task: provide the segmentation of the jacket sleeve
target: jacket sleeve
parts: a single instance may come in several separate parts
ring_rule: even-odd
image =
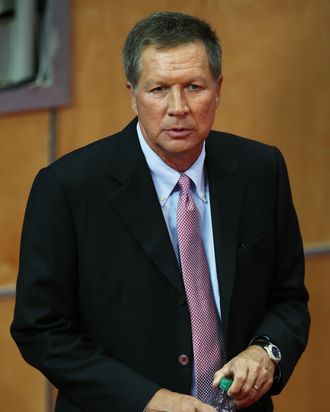
[[[277,202],[276,225],[276,243],[274,275],[269,296],[268,310],[262,322],[255,332],[255,336],[268,336],[271,342],[279,346],[282,354],[282,359],[280,363],[281,379],[273,385],[272,393],[278,393],[287,382],[293,370],[307,343],[310,322],[310,318],[307,305],[308,299],[308,294],[304,285],[304,255],[301,237],[297,217],[293,204],[287,171],[284,160],[278,149],[274,148],[277,159]]]
[[[12,335],[26,361],[39,370],[59,389],[60,393],[81,411],[108,412],[113,409],[119,412],[142,411],[154,393],[159,389],[157,385],[105,354],[103,348],[94,343],[86,333],[79,317],[78,293],[79,283],[79,268],[74,221],[66,194],[59,180],[49,167],[40,171],[34,182],[27,205],[22,234],[16,304],[14,318],[11,328]]]

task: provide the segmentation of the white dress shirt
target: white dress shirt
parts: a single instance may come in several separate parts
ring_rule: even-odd
[[[176,218],[179,195],[179,189],[177,183],[181,173],[172,168],[163,161],[150,147],[146,142],[143,136],[139,123],[137,125],[137,132],[141,148],[149,167],[158,198],[161,207],[171,240],[179,265],[180,264],[177,231]],[[205,158],[205,142],[204,144],[201,153],[193,165],[188,169],[184,173],[192,180],[193,184],[191,188],[192,196],[200,215],[200,229],[208,264],[213,292],[214,300],[219,315],[221,318],[220,301],[220,297],[215,257],[209,191],[207,176],[204,164]],[[193,375],[192,394],[195,395],[195,384]]]

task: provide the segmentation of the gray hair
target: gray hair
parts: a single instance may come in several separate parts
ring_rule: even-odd
[[[221,73],[221,62],[222,52],[219,40],[216,34],[206,22],[196,17],[176,12],[160,12],[154,13],[137,23],[127,37],[123,50],[123,64],[126,77],[134,89],[137,87],[141,72],[140,58],[143,51],[147,46],[152,45],[158,50],[167,49],[193,42],[202,42],[205,46],[208,57],[210,69],[215,81],[218,79]]]

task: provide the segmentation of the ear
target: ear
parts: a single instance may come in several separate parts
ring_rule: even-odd
[[[222,85],[223,81],[223,75],[221,74],[218,79],[216,83],[216,105],[218,106],[220,102],[220,98]]]
[[[138,115],[137,105],[136,98],[133,87],[130,82],[127,82],[126,85],[127,89],[128,89],[131,101],[131,104],[132,108],[136,115]]]

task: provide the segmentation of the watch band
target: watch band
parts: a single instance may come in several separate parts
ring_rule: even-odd
[[[279,348],[271,342],[267,336],[259,336],[255,338],[250,342],[250,345],[257,345],[263,348],[267,353],[270,359],[276,364],[280,363],[281,357],[281,353]]]

